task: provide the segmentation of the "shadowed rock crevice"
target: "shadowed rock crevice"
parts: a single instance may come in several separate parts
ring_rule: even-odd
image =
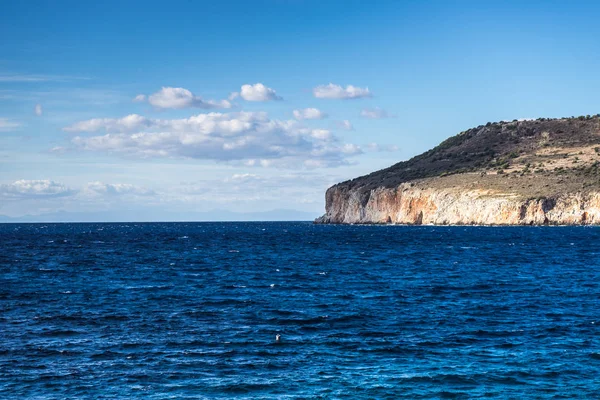
[[[423,211],[420,211],[416,220],[415,221],[415,225],[421,225],[423,222]]]

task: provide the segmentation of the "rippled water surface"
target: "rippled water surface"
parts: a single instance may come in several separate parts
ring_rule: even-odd
[[[451,398],[597,398],[600,388],[600,228],[529,227],[525,228],[361,226],[316,226],[309,223],[133,223],[125,224],[0,224],[0,399],[119,398]],[[282,335],[281,343],[274,342],[277,333]]]

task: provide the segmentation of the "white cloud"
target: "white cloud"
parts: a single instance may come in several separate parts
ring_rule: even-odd
[[[42,104],[36,104],[34,109],[35,115],[40,116],[43,114],[43,109],[41,105]]]
[[[97,182],[89,182],[86,186],[84,190],[87,193],[91,193],[101,195],[107,195],[111,196],[126,195],[149,196],[157,194],[155,192],[146,188],[130,184],[109,184],[96,181]]]
[[[230,100],[240,97],[246,101],[250,101],[261,102],[275,100],[282,100],[282,98],[275,93],[277,92],[273,89],[268,87],[261,83],[257,83],[252,85],[248,84],[242,85],[240,92],[233,92],[229,97]]]
[[[46,198],[67,196],[75,194],[77,191],[72,190],[63,184],[49,180],[20,180],[7,184],[0,184],[0,197],[19,199]]]
[[[396,145],[382,145],[375,143],[370,143],[366,146],[370,151],[379,152],[395,152],[399,150],[399,147]]]
[[[94,132],[100,130],[105,130],[108,132],[124,132],[133,131],[145,128],[153,124],[152,120],[146,118],[137,114],[130,114],[125,117],[116,119],[110,118],[97,118],[79,122],[62,129],[67,132]]]
[[[21,127],[21,124],[17,122],[11,120],[7,118],[0,118],[0,131],[4,132],[9,131],[11,131]]]
[[[318,98],[329,99],[354,99],[358,98],[371,97],[372,95],[368,88],[364,88],[356,87],[352,85],[347,85],[345,89],[342,86],[331,83],[327,85],[319,85],[313,89],[313,93],[314,97]]]
[[[333,166],[348,163],[347,157],[361,152],[359,147],[342,143],[327,130],[306,128],[294,120],[272,120],[264,112],[237,112],[235,113],[213,113],[199,114],[189,118],[165,120],[151,119],[134,114],[118,119],[105,118],[82,121],[63,129],[69,132],[94,132],[103,131],[107,134],[92,136],[78,136],[72,139],[73,145],[80,150],[99,151],[138,157],[167,157],[190,158],[243,163],[252,166],[289,166],[303,164],[308,166],[313,165],[308,160],[317,160],[321,166]]]
[[[341,129],[346,130],[350,130],[348,131],[354,130],[354,128],[352,124],[349,120],[342,120],[337,123],[337,126]]]
[[[227,109],[232,107],[231,103],[226,100],[221,100],[217,101],[213,100],[204,100],[199,96],[194,95],[192,92],[185,88],[163,87],[159,91],[148,96],[141,94],[136,96],[133,100],[135,102],[142,102],[147,100],[149,104],[160,109],[177,109],[190,108],[213,109]]]
[[[295,118],[299,120],[318,119],[323,119],[327,117],[327,114],[316,108],[306,108],[304,109],[299,109],[293,110],[293,114]]]
[[[377,108],[370,108],[364,109],[362,110],[360,115],[365,118],[372,119],[381,119],[390,117],[390,116],[385,110],[375,107]]]

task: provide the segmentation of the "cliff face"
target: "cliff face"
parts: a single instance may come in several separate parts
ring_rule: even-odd
[[[452,225],[456,224],[499,225],[538,225],[549,224],[553,225],[596,224],[600,223],[600,193],[575,193],[562,195],[552,198],[524,199],[513,195],[477,189],[465,190],[457,188],[435,189],[424,189],[412,187],[408,184],[402,184],[397,189],[379,188],[372,191],[366,204],[362,204],[356,192],[345,192],[342,188],[334,187],[327,191],[326,214],[317,220],[318,223],[379,223]]]
[[[411,159],[380,171],[333,186],[326,191],[326,214],[318,219],[316,223],[389,223],[406,224],[551,225],[600,224],[600,116],[491,123],[464,132],[445,141],[437,147]]]

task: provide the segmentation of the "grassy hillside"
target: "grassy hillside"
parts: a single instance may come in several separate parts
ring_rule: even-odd
[[[388,168],[335,185],[345,190],[357,189],[364,194],[377,187],[393,188],[404,182],[414,182],[419,185],[430,186],[466,186],[510,192],[525,196],[542,196],[564,191],[600,189],[600,119],[600,115],[555,119],[544,119],[489,123],[465,131],[444,141],[434,148],[407,161],[400,162]]]

